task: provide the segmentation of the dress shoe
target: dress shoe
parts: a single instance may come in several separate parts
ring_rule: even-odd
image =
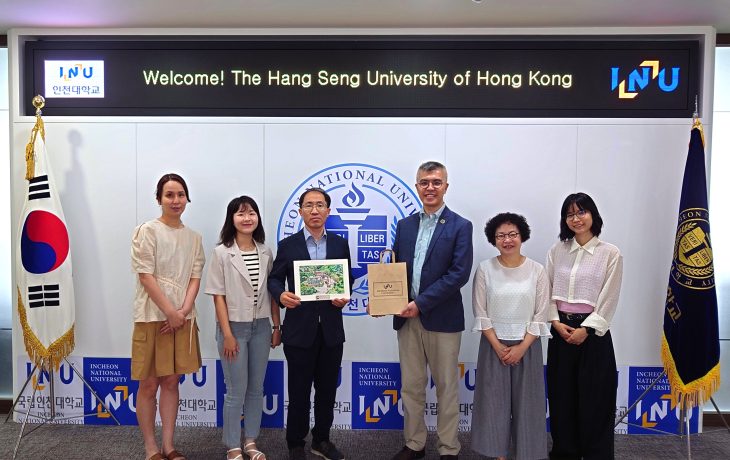
[[[289,460],[306,460],[306,454],[303,446],[300,446],[289,449]]]
[[[328,441],[323,441],[319,442],[313,441],[311,447],[311,452],[316,455],[326,460],[344,460],[345,458],[343,454],[338,450],[334,444]]]
[[[425,457],[425,449],[418,451],[413,450],[405,446],[395,455],[390,460],[403,460],[420,459]]]

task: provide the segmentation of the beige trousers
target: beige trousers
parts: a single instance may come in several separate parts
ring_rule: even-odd
[[[423,327],[419,317],[408,319],[398,333],[399,352],[402,385],[401,394],[404,411],[404,435],[406,447],[418,451],[423,450],[426,444],[427,432],[424,416],[426,399],[427,365],[429,366],[436,387],[438,404],[437,425],[438,442],[437,446],[439,455],[457,455],[461,448],[458,438],[459,407],[458,402],[458,358],[462,332],[448,333],[427,331]]]

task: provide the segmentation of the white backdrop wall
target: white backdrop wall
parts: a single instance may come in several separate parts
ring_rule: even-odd
[[[730,166],[730,47],[717,48],[716,55],[714,110],[713,150],[716,154],[712,157],[710,206],[713,249],[715,261],[715,274],[718,298],[721,356],[721,382],[730,382],[730,330],[730,237],[730,201],[726,197],[730,196],[730,183],[727,179]],[[730,385],[725,384],[721,386],[714,399],[723,410],[730,408]],[[708,405],[707,410],[714,411],[712,406]]]
[[[278,218],[290,194],[309,176],[334,164],[357,162],[377,166],[413,185],[417,166],[425,160],[440,160],[448,166],[450,187],[446,197],[447,205],[474,222],[475,263],[496,253],[481,232],[486,219],[500,211],[514,211],[526,215],[534,233],[523,249],[528,256],[543,263],[547,250],[557,240],[560,204],[568,193],[585,190],[595,198],[605,222],[602,238],[617,245],[624,253],[624,279],[620,305],[612,326],[618,364],[641,366],[660,365],[659,350],[665,295],[673,244],[681,183],[691,122],[684,119],[406,119],[136,118],[46,117],[48,149],[72,240],[77,311],[75,356],[129,357],[132,322],[131,307],[134,285],[129,259],[130,236],[135,226],[160,214],[153,195],[156,181],[164,172],[179,172],[189,182],[191,201],[183,218],[187,225],[202,233],[207,255],[214,247],[229,199],[244,193],[255,197],[261,206],[269,245],[275,248]],[[350,315],[346,320],[345,361],[397,361],[397,344],[389,320]],[[17,222],[23,199],[24,150],[34,119],[20,116],[19,83],[14,80],[11,117],[12,222]],[[202,352],[204,358],[215,358],[213,302],[201,291],[197,304],[200,319]],[[705,51],[704,79],[704,123],[709,137],[711,125],[712,54]],[[478,335],[464,332],[460,361],[476,362]],[[11,79],[19,76],[18,33],[11,36]],[[15,318],[14,360],[23,355],[22,337]],[[471,328],[471,282],[464,289],[467,328]],[[709,47],[714,46],[714,32],[701,28]],[[281,348],[272,352],[272,359],[283,359]],[[24,381],[15,377],[16,392]]]
[[[7,195],[10,191],[8,180],[10,174],[9,170],[10,166],[9,120],[8,75],[8,50],[0,47],[0,159],[0,194]],[[11,284],[10,286],[12,260],[10,256],[10,242],[8,237],[10,229],[10,221],[3,219],[0,224],[2,226],[0,242],[0,254],[4,254],[0,261],[0,299],[0,328],[11,328],[10,303]],[[0,200],[0,216],[10,216],[10,203],[6,200]]]
[[[671,124],[635,123],[631,125],[581,124],[463,124],[457,123],[401,124],[349,124],[306,122],[287,124],[210,123],[197,121],[162,123],[110,123],[88,122],[60,123],[46,120],[46,139],[72,239],[77,310],[77,355],[128,356],[132,321],[130,305],[134,284],[128,257],[132,229],[139,223],[159,216],[153,190],[160,174],[177,170],[189,183],[191,200],[183,220],[204,235],[206,254],[214,247],[228,201],[239,194],[250,194],[260,202],[270,244],[275,247],[276,224],[285,201],[298,184],[312,174],[336,163],[365,162],[385,169],[407,181],[415,183],[415,169],[422,161],[433,159],[444,162],[449,169],[448,205],[475,223],[475,261],[495,255],[481,231],[486,218],[506,209],[525,214],[534,234],[524,248],[527,255],[541,262],[558,235],[559,207],[566,194],[583,189],[594,196],[606,221],[603,238],[620,246],[626,260],[621,303],[612,328],[620,363],[642,365],[657,364],[667,274],[671,253],[676,213],[689,129],[686,120]],[[386,319],[376,320],[366,317],[348,317],[346,359],[397,359],[394,337]],[[214,357],[212,302],[201,293],[198,300],[205,357]],[[24,161],[13,161],[13,210],[22,207]],[[14,123],[14,151],[22,151],[33,123]],[[465,334],[461,359],[474,361],[478,336]],[[465,299],[470,299],[470,284],[464,288]]]

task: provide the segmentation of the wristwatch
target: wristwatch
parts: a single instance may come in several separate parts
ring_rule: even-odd
[[[586,328],[587,335],[595,335],[596,331],[594,328],[590,327],[586,327],[584,326],[585,330]]]
[[[279,325],[273,325],[272,328],[274,330],[280,330],[281,328],[281,326]]]

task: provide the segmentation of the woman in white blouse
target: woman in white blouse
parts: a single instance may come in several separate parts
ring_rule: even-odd
[[[217,320],[216,336],[226,387],[223,414],[223,442],[227,449],[227,459],[242,460],[244,454],[251,460],[266,460],[265,454],[258,449],[255,441],[259,434],[263,407],[263,386],[270,350],[281,343],[280,318],[278,305],[270,298],[266,285],[273,260],[272,251],[264,245],[265,235],[258,206],[254,200],[246,195],[232,199],[228,206],[219,244],[213,251],[207,276],[205,293],[213,295]],[[242,449],[240,423],[242,411],[245,411],[244,424],[245,441]]]
[[[530,229],[524,217],[513,213],[501,213],[489,220],[484,228],[487,239],[499,252],[498,256],[482,261],[476,271],[473,283],[473,308],[475,320],[473,331],[482,333],[479,347],[472,421],[472,449],[485,456],[506,460],[511,444],[515,446],[514,459],[541,459],[547,457],[547,438],[545,426],[545,399],[542,350],[540,336],[550,336],[546,320],[549,301],[549,284],[546,273],[541,265],[521,254],[522,243],[530,238]]]
[[[547,377],[551,432],[553,444],[550,459],[614,459],[614,428],[617,382],[616,362],[609,327],[617,307],[622,277],[622,257],[617,247],[598,239],[603,225],[603,221],[592,198],[584,193],[574,193],[566,198],[561,208],[560,239],[548,253],[546,267],[552,288],[548,319],[552,322],[552,339],[548,344]]]

